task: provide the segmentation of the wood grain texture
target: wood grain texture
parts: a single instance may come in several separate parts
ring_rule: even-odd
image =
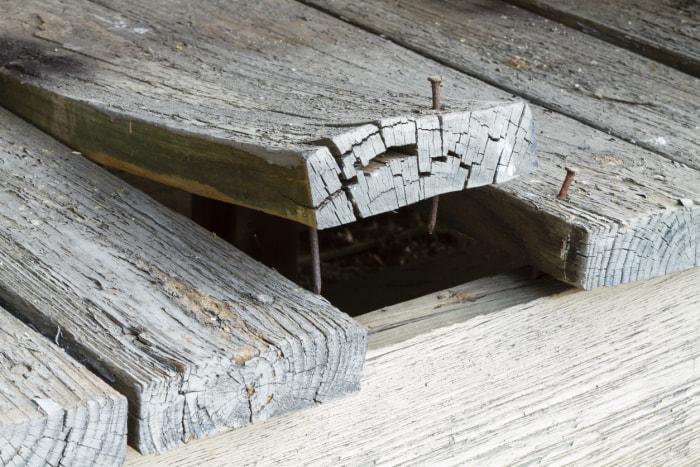
[[[579,126],[565,126],[565,121],[559,120],[551,139],[540,138],[544,145],[551,141],[561,152],[554,167],[538,171],[537,176],[528,176],[495,190],[488,188],[469,191],[466,196],[441,197],[442,219],[480,239],[498,246],[558,279],[586,289],[635,281],[694,267],[700,263],[700,205],[698,201],[700,186],[700,173],[662,158],[647,157],[626,144],[598,136],[594,130]],[[577,173],[566,200],[556,200],[556,193],[565,175],[564,166],[577,166]],[[492,224],[486,224],[475,219],[489,219]],[[557,186],[549,192],[542,190],[547,186]],[[555,128],[541,120],[543,128]],[[682,204],[684,199],[696,200]]]
[[[407,301],[388,306],[358,316],[354,318],[368,330],[370,350],[404,341],[415,336],[443,327],[468,320],[480,315],[496,312],[512,306],[564,291],[569,287],[565,284],[547,277],[533,280],[531,271],[520,271],[482,278],[464,284]]]
[[[652,0],[632,1],[628,0],[604,3],[589,0],[585,1],[509,0],[509,2],[531,10],[547,17],[581,30],[590,35],[627,47],[636,52],[700,78],[700,7],[696,1],[672,0]]]
[[[406,79],[382,83],[380,75],[398,69],[399,60],[388,61],[373,49],[383,42],[367,36],[356,42],[354,29],[293,1],[278,0],[264,5],[210,0],[195,7],[188,2],[129,2],[73,0],[68,2],[31,0],[18,5],[1,4],[0,11],[6,26],[0,39],[0,103],[76,149],[103,164],[142,175],[205,196],[258,209],[319,228],[336,226],[439,194],[487,183],[499,183],[535,169],[534,129],[529,110],[521,103],[464,103],[450,112],[430,111],[427,65],[420,80],[408,84]],[[442,146],[442,134],[465,134],[457,154]],[[503,161],[488,160],[495,147]]]
[[[533,117],[537,124],[539,171],[525,181],[517,179],[480,198],[478,208],[489,215],[470,218],[469,226],[490,239],[505,233],[508,241],[503,247],[526,256],[532,264],[559,279],[584,288],[640,279],[692,267],[699,263],[697,201],[686,208],[677,203],[679,199],[698,200],[698,172],[575,121],[533,106]],[[318,72],[336,84],[330,87],[315,87],[309,102],[301,100],[299,106],[307,105],[315,99],[329,99],[348,110],[348,119],[353,116],[349,102],[363,100],[363,110],[374,108],[378,113],[388,105],[407,111],[428,106],[426,75],[444,74],[443,103],[457,108],[466,101],[483,100],[509,101],[511,95],[384,39],[364,32],[299,4],[279,1],[268,16],[256,15],[254,6],[240,9],[239,19],[244,22],[239,39],[231,30],[226,39],[241,45],[233,62],[248,70],[246,63],[258,64],[263,68],[274,65],[289,72],[290,83],[316,83]],[[142,26],[137,15],[110,11],[117,25],[108,22],[107,31],[116,37],[140,35],[128,29]],[[554,199],[560,188],[564,165],[580,165],[585,169],[576,182],[569,198],[562,202]],[[339,60],[334,67],[297,69],[296,65],[317,52]],[[398,8],[391,13],[395,23],[405,25],[400,34],[424,34],[423,25],[396,16],[406,8]],[[61,22],[66,30],[76,32],[60,44],[59,57],[84,43],[80,31]],[[642,239],[646,247],[641,255],[630,254],[619,260],[630,238]],[[422,55],[431,55],[427,44],[442,43],[439,31],[435,30],[427,43],[416,47]],[[209,49],[185,51],[189,68]],[[255,37],[265,37],[264,30],[281,35],[277,42],[268,41],[255,42]],[[235,102],[249,102],[250,88],[237,91]],[[30,53],[22,63],[23,70],[30,71],[35,61]],[[290,103],[290,96],[281,91],[274,97],[283,103]],[[197,83],[190,86],[168,95],[187,95]],[[254,101],[254,106],[271,106],[268,101]],[[469,64],[469,56],[457,54],[460,61]],[[440,50],[446,54],[460,49],[453,47]],[[657,243],[670,246],[664,250],[653,246]],[[292,21],[292,26],[285,28],[278,26]],[[234,7],[227,3],[222,14]],[[350,63],[354,73],[345,73]],[[175,119],[165,119],[173,127]],[[225,87],[216,93],[226,95]],[[299,120],[285,116],[291,123]],[[31,100],[23,95],[23,104]],[[51,79],[64,80],[54,74]],[[200,111],[197,118],[206,118]],[[193,105],[191,113],[200,108]],[[119,54],[128,56],[127,49]]]
[[[2,109],[0,113],[0,207],[0,259],[0,302],[21,314],[46,335],[55,336],[60,328],[59,343],[129,399],[129,442],[143,452],[161,451],[210,433],[241,426],[357,391],[366,348],[366,330],[320,297],[303,290],[185,218],[169,210]]]
[[[522,177],[500,187],[471,190],[449,204],[442,202],[441,217],[449,218],[471,235],[497,244],[558,279],[586,289],[638,280],[700,265],[699,171],[673,160],[679,157],[691,164],[697,156],[698,80],[664,67],[660,79],[629,80],[629,69],[615,65],[621,60],[638,68],[650,63],[626,51],[609,51],[610,46],[521,10],[493,0],[482,2],[400,2],[355,2],[315,1],[323,8],[446,65],[522,94],[579,120],[595,115],[588,126],[561,115],[532,107],[538,129],[538,153],[540,168],[536,174]],[[665,94],[677,82],[680,98],[669,95],[670,107],[641,106],[583,96],[574,86],[580,80],[576,72],[568,73],[570,65],[586,65],[601,83],[615,80],[615,88],[635,96]],[[609,135],[633,121],[636,134],[641,126],[672,135],[683,149],[658,155],[638,148],[641,140],[637,135],[633,146]],[[559,56],[558,66],[534,66],[531,59],[525,58],[526,69],[513,62],[514,55],[527,58],[528,53]],[[578,167],[578,174],[566,200],[555,199],[565,175],[565,166]],[[459,90],[445,87],[442,95],[460,95]],[[590,60],[598,60],[596,68],[589,68]],[[478,89],[482,94],[490,90],[481,84]],[[674,122],[679,108],[683,118]],[[607,133],[593,129],[604,125]],[[684,198],[695,202],[682,204]]]
[[[142,456],[130,451],[126,466],[191,465],[515,465],[696,465],[700,460],[700,295],[700,267],[675,275],[588,292],[573,291],[528,302],[369,352],[360,394],[311,411],[305,411],[197,442],[162,456]],[[463,304],[465,314],[469,312],[469,303]]]
[[[58,347],[0,308],[0,466],[52,466],[63,465],[86,466],[94,465],[117,466],[122,464],[126,456],[127,420],[127,402],[125,398],[67,355]]]
[[[700,80],[668,67],[659,65],[632,52],[615,47],[577,31],[499,0],[439,1],[408,0],[397,3],[392,0],[347,2],[336,0],[315,0],[309,2],[420,53],[453,68],[536,103],[674,160],[700,170],[697,142],[700,131]]]

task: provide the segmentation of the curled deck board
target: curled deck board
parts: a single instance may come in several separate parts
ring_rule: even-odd
[[[114,466],[122,464],[126,456],[127,420],[127,402],[124,397],[66,354],[63,350],[10,315],[8,311],[0,308],[0,466],[75,465],[95,465]]]
[[[164,450],[210,433],[241,426],[357,391],[366,348],[366,330],[321,297],[304,291],[272,270],[261,265],[187,219],[167,209],[8,112],[0,109],[0,252],[0,300],[57,342],[129,399],[129,441],[144,453]]]
[[[478,77],[562,112],[557,114],[533,105],[537,128],[539,171],[499,186],[471,190],[455,197],[451,207],[441,201],[441,217],[453,216],[466,232],[497,244],[558,279],[587,289],[633,281],[700,265],[700,214],[699,171],[688,165],[697,164],[697,130],[699,110],[696,79],[672,69],[658,66],[658,77],[641,82],[629,79],[629,69],[614,66],[622,56],[632,68],[649,67],[651,62],[626,51],[608,51],[609,45],[496,0],[477,2],[407,2],[372,1],[342,2],[317,0],[312,4],[464,73]],[[579,80],[577,67],[572,74],[566,70],[597,59],[596,68],[584,68],[622,92],[619,96],[634,101],[651,94],[663,102],[658,106],[637,105],[586,95],[574,86]],[[460,86],[471,81],[464,75],[459,79],[445,71],[448,78],[442,94],[458,100],[464,94]],[[566,200],[555,199],[565,175],[564,166],[576,166],[579,170]],[[553,67],[537,67],[530,57],[536,50],[523,39],[542,45],[536,53],[560,56]],[[659,130],[669,144],[649,146],[650,151],[639,147],[645,140],[660,135]],[[492,94],[492,89],[481,83],[475,92]],[[616,132],[634,144],[609,135]]]
[[[357,396],[329,404],[313,412],[302,412],[197,442],[159,456],[128,455],[126,466],[217,465],[536,465],[697,465],[700,459],[700,296],[697,292],[700,267],[670,276],[588,292],[572,291],[527,302],[369,351],[361,391]],[[470,314],[469,302],[462,304],[462,312]],[[370,335],[370,346],[382,333]],[[425,300],[428,309],[437,302]]]
[[[464,103],[446,112],[431,110],[428,77],[436,70],[426,61],[407,78],[385,79],[393,72],[403,75],[401,60],[385,60],[384,43],[296,2],[281,0],[259,5],[248,2],[200,2],[195,9],[187,2],[122,2],[75,0],[67,2],[31,0],[18,5],[0,5],[5,27],[0,42],[0,103],[98,162],[182,188],[191,192],[258,209],[322,229],[398,208],[438,194],[511,179],[536,168],[534,129],[530,111],[522,102]]]
[[[561,1],[535,0],[508,0],[513,3],[580,30],[593,36],[602,38],[616,44],[620,44],[650,58],[677,68],[700,78],[700,7],[696,1],[657,0],[629,0],[603,3],[591,0],[581,1],[565,0]]]
[[[499,0],[437,1],[410,0],[401,2],[399,8],[392,0],[347,2],[336,0],[314,0],[309,2],[430,57],[505,90],[662,155],[700,170],[700,157],[697,146],[700,123],[700,81],[694,77],[606,43],[580,32]],[[608,8],[623,8],[615,1]],[[591,5],[598,2],[582,2]]]

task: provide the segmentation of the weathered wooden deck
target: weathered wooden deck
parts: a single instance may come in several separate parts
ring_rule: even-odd
[[[700,459],[700,296],[697,292],[700,270],[696,269],[639,283],[587,292],[573,290],[503,309],[492,305],[493,312],[473,315],[468,304],[458,307],[465,322],[434,330],[385,346],[382,331],[370,334],[370,349],[359,394],[321,407],[215,436],[158,456],[142,456],[130,450],[126,466],[209,465],[521,465],[695,465]],[[442,302],[434,296],[419,303],[399,306],[430,311]]]
[[[140,2],[133,0],[30,1],[0,4],[0,104],[49,134],[0,109],[0,345],[0,464],[140,465],[525,465],[695,465],[700,463],[700,8],[696,2],[558,2],[542,0],[392,1]],[[320,297],[307,292],[82,158],[81,153],[100,163],[206,196],[250,207],[323,230],[440,195],[441,220],[551,276],[535,280],[520,271],[488,277],[351,318]],[[428,76],[443,75],[443,109],[431,111]],[[577,171],[567,198],[556,199],[567,166]]]

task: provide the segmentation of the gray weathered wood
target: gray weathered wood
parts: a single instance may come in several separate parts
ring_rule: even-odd
[[[700,80],[589,36],[499,0],[438,1],[411,0],[401,1],[400,6],[391,0],[346,2],[339,0],[314,0],[309,2],[348,18],[354,23],[383,35],[407,47],[493,85],[669,158],[700,169],[700,157],[697,146],[700,123]],[[450,96],[447,82],[444,93]]]
[[[700,78],[700,5],[695,1],[657,0],[627,0],[603,3],[590,0],[579,1],[569,0],[556,1],[540,0],[508,0],[508,1],[575,28],[617,44],[623,44],[636,52],[694,75]]]
[[[384,307],[356,317],[357,321],[368,329],[370,350],[404,341],[418,335],[427,333],[432,330],[468,320],[477,316],[495,312],[542,297],[561,292],[569,286],[548,277],[533,279],[527,271],[521,271],[482,278],[454,287],[404,302]]]
[[[127,400],[49,341],[0,308],[0,465],[5,466],[94,466],[117,466],[122,464],[126,456],[127,420]],[[4,268],[3,260],[0,260],[0,268]]]
[[[453,205],[459,210],[452,216],[467,232],[505,248],[558,279],[587,289],[642,279],[685,269],[700,264],[700,235],[700,172],[670,159],[681,158],[690,164],[697,159],[697,130],[699,110],[696,79],[662,66],[657,69],[661,78],[648,80],[638,88],[640,80],[629,80],[630,68],[614,68],[621,56],[630,66],[639,67],[650,62],[625,51],[608,52],[609,45],[542,20],[534,15],[493,0],[480,3],[402,2],[398,8],[394,2],[313,2],[420,53],[515,92],[521,92],[539,102],[582,120],[594,115],[591,124],[615,132],[634,121],[625,138],[637,141],[659,134],[678,143],[680,151],[656,155],[571,119],[532,107],[538,129],[539,171],[498,187],[466,191]],[[633,100],[646,95],[663,96],[669,106],[642,106],[585,96],[576,89],[577,73],[566,73],[569,64],[577,66],[595,59],[600,66],[589,70],[602,82],[612,82]],[[535,53],[523,40],[548,46],[536,53],[561,57],[555,63],[543,57],[539,64],[562,64],[554,67],[532,66],[519,70],[512,60],[516,54]],[[566,200],[556,200],[568,164],[581,168]],[[443,95],[461,98],[467,77],[451,78],[449,72]],[[449,204],[441,202],[441,218],[449,216]],[[640,138],[637,130],[640,125],[654,132]],[[494,91],[483,85],[473,84],[482,95]],[[679,199],[692,199],[695,203],[681,204]]]
[[[61,332],[57,340],[129,399],[129,441],[142,452],[160,451],[222,429],[241,426],[357,391],[366,347],[366,330],[322,298],[301,289],[182,216],[172,212],[6,111],[0,110],[0,233],[0,298],[49,336]]]
[[[336,21],[295,2],[280,0],[262,6],[248,2],[200,2],[196,8],[187,2],[63,1],[27,0],[20,5],[0,4],[5,26],[0,47],[0,103],[102,164],[129,171],[202,195],[258,209],[322,229],[401,207],[434,195],[489,183],[499,183],[535,169],[534,129],[529,110],[523,103],[461,103],[448,112],[430,111],[429,67],[410,79],[377,83],[400,62],[384,63],[384,57],[356,42],[349,50],[334,43],[351,44],[355,30],[336,31]],[[441,137],[456,139],[443,147]]]
[[[362,391],[358,395],[310,412],[302,412],[203,440],[159,456],[142,456],[130,451],[126,466],[217,465],[457,465],[461,466],[512,465],[696,465],[700,462],[700,306],[700,267],[675,275],[588,292],[573,291],[524,303],[368,352]],[[470,303],[464,303],[463,312],[469,314]],[[370,347],[380,333],[370,336]],[[441,302],[426,302],[427,308]]]
[[[645,278],[694,266],[700,262],[698,243],[698,202],[686,208],[678,204],[678,199],[698,200],[698,172],[567,118],[533,106],[532,110],[537,126],[539,169],[536,176],[512,181],[479,199],[481,212],[486,211],[490,215],[470,217],[468,224],[491,238],[505,231],[509,242],[503,246],[528,257],[532,264],[559,279],[586,288]],[[256,6],[240,7],[242,25],[236,40],[236,64],[256,63],[263,70],[284,70],[297,84],[318,83],[317,73],[333,80],[339,87],[316,87],[308,101],[300,101],[299,107],[332,95],[342,106],[361,96],[366,109],[405,105],[408,110],[428,105],[426,75],[444,74],[443,104],[450,105],[481,99],[502,101],[510,99],[511,95],[423,57],[435,51],[431,45],[446,42],[456,47],[439,49],[445,53],[456,53],[460,63],[470,64],[469,54],[459,55],[463,42],[441,38],[440,30],[434,30],[423,45],[411,42],[423,56],[299,4],[281,1],[264,6],[267,16],[255,13]],[[145,27],[134,12],[118,13],[110,11],[108,18],[115,18],[106,30],[116,39],[135,35],[128,28]],[[57,41],[66,35],[64,29],[74,32],[58,51],[86,46],[82,30],[56,20],[43,28],[52,31]],[[567,200],[555,201],[563,177],[563,166],[571,164],[583,167]],[[407,8],[395,8],[391,17],[401,28],[400,34],[425,34],[425,25],[396,17]],[[334,68],[319,68],[304,58],[319,51],[338,60]],[[187,50],[184,46],[185,66],[191,68],[208,49]],[[225,94],[226,87],[220,87],[218,95],[233,95],[236,102],[251,102],[251,89],[243,89],[234,94]],[[626,254],[629,238],[642,241],[641,255]],[[190,86],[179,87],[167,95],[188,95],[198,84],[187,81]],[[137,75],[161,75],[160,67],[138,71]],[[275,97],[284,103],[290,103],[290,96],[281,92]],[[253,99],[251,105],[264,108],[272,104]],[[195,105],[188,112],[206,118]],[[222,15],[237,7],[227,4],[222,7]],[[274,32],[277,42],[261,39]],[[31,70],[32,60],[23,60],[23,67]],[[204,34],[208,23],[196,23]],[[309,68],[296,69],[298,63],[309,63]],[[141,83],[135,89],[152,88],[148,83]],[[129,56],[131,48],[125,47],[120,55]],[[62,75],[56,72],[51,79],[63,80]],[[174,36],[171,44],[180,45],[178,36]],[[19,15],[22,10],[13,9],[8,14]],[[207,3],[201,9],[202,14],[212,6]],[[289,115],[289,123],[302,122]],[[365,20],[380,21],[370,14]],[[657,244],[668,245],[667,249],[655,248]],[[217,73],[206,68],[199,73]],[[22,94],[23,106],[30,100]],[[198,9],[192,18],[201,19]],[[211,12],[206,21],[218,15]],[[129,133],[125,121],[124,135]],[[91,4],[85,8],[99,8]]]
[[[540,135],[541,147],[548,144],[561,151],[551,165],[544,163],[537,175],[515,180],[498,190],[487,188],[472,190],[465,196],[441,197],[442,219],[486,242],[497,245],[556,278],[586,289],[619,284],[670,273],[697,266],[700,262],[700,173],[621,142],[602,137],[597,131],[580,125],[567,125],[566,121],[551,115],[541,115],[542,128],[552,128],[551,139]],[[565,175],[564,166],[579,165],[567,199],[559,201],[556,196]],[[696,200],[685,205],[680,201],[685,198]],[[490,219],[494,224],[486,224],[479,219]]]

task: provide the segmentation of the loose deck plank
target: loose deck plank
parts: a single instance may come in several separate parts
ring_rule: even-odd
[[[636,52],[700,78],[700,5],[693,1],[655,0],[625,1],[610,2],[604,4],[594,1],[581,1],[565,0],[556,2],[544,0],[509,0],[509,2],[531,10],[537,13],[611,42],[628,47]]]
[[[8,112],[0,108],[0,232],[0,300],[60,344],[129,399],[129,442],[144,453],[161,451],[213,432],[238,427],[357,391],[366,348],[366,330],[321,297],[307,292],[182,216],[174,213]]]
[[[0,308],[0,466],[91,465],[116,466],[122,464],[126,456],[127,420],[127,400],[52,343]]]
[[[700,331],[699,296],[700,268],[673,275],[589,292],[571,291],[525,303],[368,352],[362,391],[356,396],[307,412],[301,412],[203,440],[160,456],[143,456],[129,452],[126,466],[191,465],[468,465],[559,464],[614,465],[696,465],[700,460]],[[463,311],[469,314],[469,303],[463,304]]]
[[[639,280],[700,265],[699,171],[673,160],[683,155],[676,153],[654,154],[638,147],[640,139],[636,133],[634,146],[608,135],[627,123],[606,128],[605,132],[533,105],[538,131],[539,171],[498,187],[471,190],[455,198],[453,217],[465,231],[483,241],[493,242],[560,280],[587,289]],[[394,2],[340,2],[319,0],[312,3],[462,72],[482,78],[516,92],[533,93],[532,98],[565,113],[583,109],[596,115],[601,123],[610,114],[617,120],[638,119],[622,112],[623,103],[587,97],[573,88],[577,78],[565,78],[561,72],[553,73],[551,80],[565,80],[561,87],[547,84],[550,73],[533,66],[522,71],[510,66],[515,54],[521,54],[522,36],[550,45],[554,53],[566,55],[563,63],[579,63],[579,40],[589,60],[600,60],[600,80],[619,57],[607,56],[602,42],[594,48],[589,37],[549,23],[529,13],[493,0],[484,2],[493,9],[481,8],[482,3],[402,2],[398,8]],[[686,82],[676,90],[686,99],[685,105],[672,98],[672,107],[651,107],[653,114],[647,111],[644,126],[664,127],[664,133],[681,142],[689,157],[682,157],[689,164],[697,159],[696,128],[699,111],[696,87],[682,73],[666,68],[662,72],[670,82]],[[563,180],[565,166],[578,166],[578,174],[566,200],[555,199]],[[467,77],[456,75],[454,85],[442,93],[459,101]],[[623,79],[613,66],[611,73],[617,73],[617,89],[637,93],[626,69]],[[624,51],[618,51],[626,62],[640,64],[643,59]],[[663,79],[640,94],[665,92]],[[673,121],[675,109],[686,109],[682,121]],[[487,93],[491,90],[482,84],[475,92]],[[572,110],[562,109],[559,101],[573,105]],[[494,23],[510,29],[506,35]],[[575,44],[565,36],[577,35]],[[556,31],[540,32],[542,26]]]
[[[311,3],[419,52],[442,63],[536,103],[674,160],[700,170],[700,156],[697,149],[698,132],[700,127],[700,80],[668,67],[659,65],[632,52],[615,47],[580,32],[499,0],[437,1],[410,0],[401,2],[399,8],[392,0],[347,2],[336,0],[312,0]]]
[[[58,1],[29,0],[19,5],[0,5],[4,26],[0,49],[0,103],[96,161],[202,195],[261,210],[318,228],[334,227],[448,192],[507,180],[536,168],[534,129],[530,111],[523,102],[465,103],[446,112],[431,110],[428,78],[434,70],[424,66],[419,79],[380,82],[387,74],[399,69],[398,60],[386,61],[378,40],[354,43],[355,30],[295,2],[279,0],[269,4],[203,2],[194,8],[188,2]]]

